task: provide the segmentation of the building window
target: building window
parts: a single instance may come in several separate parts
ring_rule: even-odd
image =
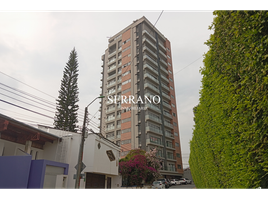
[[[171,75],[172,73],[172,71],[170,70],[168,70]]]
[[[132,81],[131,80],[130,78],[129,80],[127,80],[123,82],[122,81],[122,85],[124,85]]]
[[[171,67],[171,65],[168,61],[168,65],[170,65]]]
[[[131,118],[127,118],[125,119],[124,119],[120,122],[123,123],[131,121]]]
[[[131,132],[131,129],[129,128],[125,129],[124,129],[121,131],[123,135],[123,133]]]
[[[181,165],[177,165],[178,169],[181,169]]]
[[[175,106],[172,102],[172,107],[176,108],[175,107]]]
[[[169,87],[171,88],[169,89],[174,90],[172,86]]]
[[[179,143],[175,142],[175,146],[178,147],[180,146]]]
[[[175,118],[176,116],[176,114],[174,113],[172,113]]]
[[[128,71],[122,74],[122,77],[127,75],[131,73],[131,70]]]
[[[150,142],[158,144],[162,145],[161,144],[161,139],[156,137],[150,136]]]
[[[127,144],[131,143],[131,139],[126,139],[128,140],[123,140],[121,141],[121,145],[126,144]]]
[[[130,49],[130,46],[126,48],[121,51],[124,52],[129,49]]]
[[[174,122],[174,124],[173,122],[174,126],[178,127],[177,126],[177,123]]]
[[[180,154],[178,153],[176,153],[176,157],[179,158],[180,158]]]
[[[172,58],[168,55],[166,56],[170,59]]]
[[[175,134],[173,135],[178,136],[178,133],[176,132],[173,133]]]
[[[173,79],[169,78],[170,81],[173,82]]]
[[[174,99],[174,96],[172,94],[171,97],[172,98]]]

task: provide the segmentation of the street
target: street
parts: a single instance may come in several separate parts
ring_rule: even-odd
[[[183,185],[185,184],[181,185],[174,185],[169,188],[165,188],[168,189],[191,189],[195,188],[195,184],[193,183],[191,184]]]

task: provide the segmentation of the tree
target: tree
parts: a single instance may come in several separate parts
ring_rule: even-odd
[[[61,87],[59,91],[59,95],[57,100],[57,104],[55,116],[54,121],[54,127],[57,129],[73,132],[77,132],[78,125],[77,127],[76,123],[78,123],[78,118],[77,109],[78,111],[79,107],[77,104],[79,100],[78,95],[78,87],[77,83],[78,77],[78,68],[77,53],[74,48],[71,52],[69,58],[68,63],[66,63],[66,65],[64,69],[63,78],[61,82]]]
[[[160,160],[156,157],[156,149],[149,151],[151,152],[146,152],[143,150],[139,149],[135,149],[130,151],[128,155],[125,158],[120,160],[119,167],[119,171],[123,177],[124,183],[127,186],[140,186],[145,183],[146,184],[150,184],[160,176],[160,172],[159,171],[161,168]]]

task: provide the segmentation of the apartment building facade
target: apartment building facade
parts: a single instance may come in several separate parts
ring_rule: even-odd
[[[101,94],[107,97],[101,100],[100,131],[110,140],[121,146],[121,157],[124,157],[132,149],[140,148],[147,151],[151,149],[157,148],[157,155],[162,161],[163,170],[161,170],[161,174],[165,177],[181,177],[183,173],[179,132],[173,71],[170,41],[166,38],[144,17],[142,17],[109,39],[109,43],[104,55],[102,55],[102,75]]]

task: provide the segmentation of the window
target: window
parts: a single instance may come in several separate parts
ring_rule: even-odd
[[[171,75],[172,73],[172,71],[170,70],[168,70]]]
[[[173,133],[175,134],[173,135],[178,136],[178,133],[176,132]]]
[[[126,48],[121,51],[124,52],[129,49],[130,49],[130,46]]]
[[[174,96],[172,94],[171,97],[172,98],[174,99]]]
[[[128,71],[122,74],[122,77],[127,75],[131,73],[131,70]]]
[[[128,83],[131,82],[131,79],[125,81],[121,84],[124,85]],[[123,92],[122,91],[122,93],[123,93]]]
[[[131,139],[126,139],[128,140],[122,140],[121,142],[122,146],[123,144],[127,144],[131,143]]]
[[[123,134],[124,133],[131,132],[131,129],[129,128],[125,129],[124,129],[120,132]]]
[[[176,157],[179,158],[180,158],[180,154],[178,153],[176,153]]]
[[[177,123],[174,122],[174,124],[173,122],[174,126],[178,127],[177,126]]]
[[[176,114],[174,113],[172,113],[175,118],[176,116]]]
[[[130,38],[126,40],[122,43],[125,44],[126,44],[129,40],[130,42]]]
[[[170,81],[173,82],[173,79],[169,78]]]
[[[123,119],[121,123],[123,123],[131,121],[131,118],[125,118],[127,119]]]
[[[181,169],[181,165],[177,165],[178,169]]]
[[[170,59],[172,58],[168,55],[166,56]]]
[[[129,62],[125,64],[122,66],[122,69],[128,66],[128,64],[129,66],[131,62]]]
[[[171,88],[169,89],[174,90],[172,86],[169,87]]]
[[[168,61],[168,65],[171,66],[171,65]]]
[[[175,106],[172,102],[172,107],[176,108],[175,107]]]
[[[150,142],[158,144],[161,144],[161,139],[153,136],[150,136]]]
[[[181,146],[179,144],[179,143],[176,142],[175,145],[177,147]]]
[[[127,89],[123,91],[122,90],[122,94],[126,93],[132,90],[131,89],[130,87],[129,89]]]

